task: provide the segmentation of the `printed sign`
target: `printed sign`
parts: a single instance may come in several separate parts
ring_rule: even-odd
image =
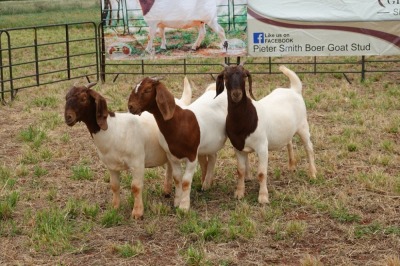
[[[326,56],[333,55],[338,56],[361,55],[391,55],[400,54],[400,0],[350,0],[346,1],[338,0],[323,1],[317,0],[300,1],[288,0],[275,1],[257,0],[251,0],[248,4],[248,56]]]
[[[245,30],[247,21],[247,0],[238,0],[234,1],[228,0],[182,0],[178,1],[164,0],[102,0],[102,11],[103,31],[106,50],[106,59],[117,60],[142,59],[168,59],[198,57],[218,57],[245,56],[247,52],[247,35]]]

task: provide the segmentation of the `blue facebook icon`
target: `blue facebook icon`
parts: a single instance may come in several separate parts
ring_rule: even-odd
[[[264,34],[265,33],[260,32],[256,32],[254,33],[253,34],[253,43],[257,44],[260,43],[265,43]]]

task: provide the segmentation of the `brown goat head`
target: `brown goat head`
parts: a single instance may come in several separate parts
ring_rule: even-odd
[[[128,108],[131,113],[140,115],[143,111],[147,111],[153,114],[160,112],[164,120],[170,120],[173,116],[175,109],[176,104],[175,103],[174,97],[167,89],[164,84],[160,82],[160,78],[154,78],[146,77],[133,89],[130,95],[128,103]]]
[[[97,84],[95,83],[90,83],[85,86],[73,86],[68,92],[66,96],[65,112],[64,114],[65,122],[68,126],[72,126],[81,121],[87,124],[91,124],[92,117],[94,116],[97,124],[100,129],[104,130],[108,130],[107,120],[108,114],[108,110],[106,100],[97,92],[91,89],[89,89]]]
[[[241,65],[234,65],[232,66],[224,65],[225,69],[218,75],[216,83],[217,90],[217,96],[222,93],[225,86],[228,92],[228,96],[232,101],[236,103],[241,102],[242,98],[246,96],[245,83],[245,79],[248,78],[249,86],[249,92],[252,99],[256,100],[252,92],[252,78],[250,72],[243,67],[244,63],[239,64]]]

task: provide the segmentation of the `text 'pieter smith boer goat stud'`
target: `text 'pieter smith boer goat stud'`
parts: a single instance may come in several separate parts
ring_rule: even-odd
[[[228,100],[228,114],[226,120],[226,127],[227,135],[234,147],[237,158],[238,175],[238,182],[235,195],[238,199],[243,198],[245,190],[245,175],[249,173],[247,160],[249,152],[256,152],[259,160],[258,171],[258,178],[260,186],[258,201],[261,203],[269,203],[267,183],[268,150],[278,150],[287,145],[289,156],[289,168],[294,169],[296,164],[293,152],[292,139],[295,134],[299,135],[305,147],[308,157],[310,174],[312,178],[316,178],[316,170],[314,162],[314,157],[313,146],[310,140],[309,126],[307,120],[306,107],[302,95],[302,83],[296,74],[282,65],[279,69],[290,79],[290,88],[279,88],[272,91],[269,95],[258,101],[252,100],[246,96],[245,83],[246,77],[249,82],[249,92],[253,99],[252,88],[252,79],[250,73],[241,65],[235,66],[225,66],[224,71],[217,77],[217,95],[224,91],[224,84],[226,88]]]
[[[160,130],[159,140],[161,145],[165,151],[172,167],[172,175],[175,182],[175,196],[174,205],[183,210],[188,210],[190,206],[190,194],[193,175],[195,171],[198,159],[202,165],[202,161],[207,160],[206,175],[203,181],[203,189],[208,188],[212,179],[213,170],[215,165],[216,154],[223,146],[226,140],[225,123],[227,112],[227,98],[225,94],[215,98],[215,90],[207,90],[195,101],[184,109],[175,105],[172,94],[167,89],[158,79],[146,77],[133,90],[129,98],[128,107],[131,113],[140,115],[143,111],[147,111],[153,114]],[[186,163],[186,168],[182,178],[181,162]]]
[[[217,33],[221,41],[221,46],[227,47],[227,42],[224,29],[218,24],[217,5],[216,0],[182,0],[178,1],[164,0],[139,0],[145,21],[149,27],[148,43],[146,49],[150,54],[153,50],[153,42],[158,27],[162,38],[161,49],[166,49],[165,28],[184,29],[193,27],[197,27],[199,31],[197,40],[192,46],[191,50],[196,50],[201,44],[206,34],[206,24],[216,33]]]
[[[108,110],[105,98],[91,88],[96,84],[91,83],[86,86],[73,86],[66,95],[65,116],[65,121],[68,126],[73,126],[78,122],[84,122],[89,130],[101,161],[105,164],[110,173],[110,184],[113,195],[112,203],[114,208],[120,207],[120,171],[127,170],[131,171],[132,175],[131,191],[134,197],[134,203],[132,214],[133,218],[141,218],[144,210],[142,198],[143,184],[145,167],[154,167],[163,165],[168,162],[165,152],[159,144],[158,135],[159,130],[152,114],[145,113],[141,116],[135,116],[129,113],[115,113]],[[191,90],[189,82],[185,79],[185,85],[183,94],[181,100],[175,99],[179,105],[188,105],[191,101]],[[168,163],[164,185],[164,193],[169,194],[172,190],[172,174],[170,165]]]

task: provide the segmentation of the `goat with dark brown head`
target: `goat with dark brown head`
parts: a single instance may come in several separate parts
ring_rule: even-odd
[[[203,189],[207,189],[210,186],[217,153],[223,146],[226,140],[225,127],[225,122],[227,110],[227,101],[225,96],[218,97],[214,99],[215,91],[209,89],[195,101],[184,109],[174,104],[172,95],[168,90],[165,85],[156,78],[151,78],[147,77],[140,82],[132,91],[129,98],[128,107],[131,113],[140,115],[143,111],[147,111],[153,114],[160,130],[159,142],[167,154],[168,159],[172,166],[172,173],[175,184],[175,198],[174,202],[175,206],[187,211],[190,206],[190,193],[192,180],[196,167],[198,161],[207,161],[207,166],[202,168],[203,173],[206,172],[203,182]],[[181,162],[186,163],[186,168],[182,178]]]
[[[145,167],[152,167],[164,165],[167,161],[166,154],[159,144],[158,139],[158,128],[153,116],[148,113],[144,114],[140,117],[134,116],[129,113],[115,113],[108,110],[105,98],[95,91],[91,89],[96,83],[91,83],[86,86],[73,86],[66,95],[65,116],[64,114],[66,124],[72,127],[78,122],[84,122],[89,130],[101,161],[105,164],[111,174],[110,183],[111,189],[113,193],[113,204],[114,208],[118,208],[120,204],[120,171],[127,170],[132,171],[132,179],[131,188],[134,198],[134,206],[132,212],[133,218],[141,218],[143,214],[143,205],[142,196],[144,173]],[[168,194],[172,188],[172,178],[170,166],[168,164],[164,187],[164,192]],[[187,103],[187,98],[182,100]],[[191,92],[188,94],[183,94],[191,96]]]
[[[261,203],[269,203],[268,191],[266,183],[267,177],[268,155],[268,150],[276,150],[286,146],[289,154],[289,168],[294,170],[296,164],[293,152],[292,138],[296,133],[300,136],[305,146],[310,164],[310,174],[312,178],[316,178],[316,170],[314,162],[314,156],[313,147],[311,142],[305,104],[302,95],[302,85],[300,80],[294,72],[283,66],[279,68],[285,75],[289,77],[291,84],[290,89],[277,88],[267,96],[258,101],[252,100],[246,96],[245,83],[247,77],[249,81],[249,93],[254,100],[252,92],[252,79],[250,73],[241,64],[237,66],[225,66],[225,69],[219,75],[217,79],[217,95],[223,92],[225,87],[227,91],[228,105],[228,112],[226,120],[226,128],[227,134],[236,152],[238,167],[238,184],[235,193],[235,197],[239,199],[243,197],[245,189],[244,180],[249,173],[248,158],[248,152],[256,152],[259,158],[258,175],[260,186],[258,201]]]

